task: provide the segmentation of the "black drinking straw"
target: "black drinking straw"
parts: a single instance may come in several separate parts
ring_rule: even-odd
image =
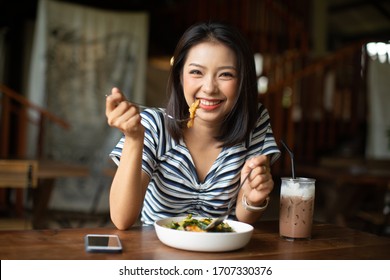
[[[295,179],[295,175],[294,162],[294,156],[292,152],[289,148],[284,142],[282,139],[281,142],[288,152],[290,156],[291,162],[292,174],[292,178]]]

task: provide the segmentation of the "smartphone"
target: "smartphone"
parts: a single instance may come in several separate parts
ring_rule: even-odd
[[[109,234],[87,234],[85,237],[85,248],[87,252],[95,252],[114,253],[118,253],[122,252],[122,245],[120,240],[118,236],[117,235]]]

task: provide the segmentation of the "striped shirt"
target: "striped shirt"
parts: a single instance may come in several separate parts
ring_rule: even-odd
[[[190,213],[197,216],[213,217],[224,213],[231,199],[235,200],[240,179],[240,172],[246,160],[254,156],[262,154],[270,155],[272,164],[279,156],[280,152],[275,142],[270,123],[268,112],[261,104],[259,108],[260,115],[255,128],[251,133],[248,140],[232,147],[224,147],[213,164],[204,181],[200,182],[190,153],[183,140],[177,142],[171,138],[166,129],[164,117],[161,111],[149,109],[142,112],[142,124],[145,128],[145,134],[142,161],[142,170],[147,173],[150,178],[150,182],[147,189],[141,213],[141,221],[146,224],[151,224],[155,221],[164,218],[176,216],[184,216]],[[116,164],[119,163],[125,137],[122,137],[110,155]]]

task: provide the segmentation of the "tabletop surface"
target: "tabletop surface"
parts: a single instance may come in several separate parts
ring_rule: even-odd
[[[315,223],[313,227],[313,235],[311,240],[305,241],[286,241],[278,236],[278,221],[263,221],[257,223],[251,240],[244,248],[229,252],[192,252],[169,247],[159,242],[153,226],[134,227],[126,231],[122,231],[112,228],[53,229],[18,231],[0,231],[0,259],[4,260],[11,259],[56,259],[65,260],[70,259],[74,260],[83,259],[123,259],[132,260],[179,259],[196,259],[200,260],[211,259],[231,259],[235,260],[244,259],[262,259],[275,260],[279,259],[318,260],[327,259],[331,260],[340,259],[390,259],[390,238],[378,236],[331,224]],[[123,244],[123,252],[118,254],[102,253],[86,253],[84,246],[84,238],[85,234],[118,234]]]

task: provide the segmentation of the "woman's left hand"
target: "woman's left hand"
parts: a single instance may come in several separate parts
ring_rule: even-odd
[[[270,163],[268,157],[265,155],[260,155],[247,160],[241,172],[241,183],[249,173],[250,173],[245,183],[242,188],[243,193],[246,197],[247,203],[253,206],[260,206],[264,202],[271,192],[273,190],[274,184],[270,168]]]

